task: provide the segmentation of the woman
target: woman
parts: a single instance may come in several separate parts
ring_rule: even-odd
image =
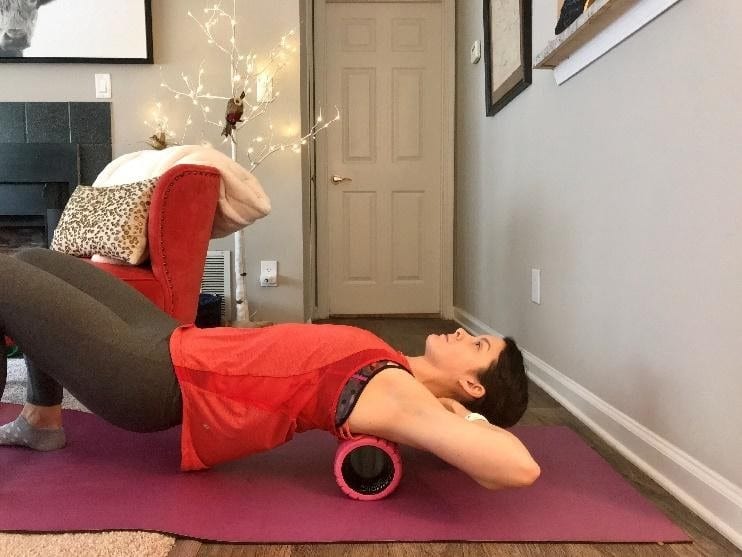
[[[320,428],[344,439],[353,434],[367,434],[430,451],[490,489],[531,485],[541,471],[519,439],[500,427],[509,427],[521,417],[527,402],[527,384],[521,355],[512,339],[489,336],[473,337],[460,328],[453,334],[428,336],[424,356],[407,358],[367,331],[345,326],[288,324],[258,329],[217,328],[199,329],[192,325],[181,325],[131,287],[80,259],[38,247],[0,258],[0,339],[4,333],[14,339],[25,353],[28,369],[27,402],[16,420],[0,428],[0,445],[19,445],[39,450],[57,450],[65,445],[61,408],[62,384],[92,412],[114,425],[132,431],[159,431],[182,423],[181,469],[197,470],[272,448],[287,441],[297,432]],[[5,386],[6,366],[4,352],[0,359],[0,394]]]

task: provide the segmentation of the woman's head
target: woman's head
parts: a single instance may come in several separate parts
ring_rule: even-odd
[[[522,416],[526,409],[528,401],[528,381],[525,371],[523,357],[521,352],[512,338],[506,337],[504,341],[505,345],[499,356],[480,376],[480,382],[484,388],[484,396],[466,404],[469,409],[485,416],[492,423],[501,427],[509,427],[515,424]]]
[[[489,335],[473,336],[460,327],[455,333],[447,335],[430,335],[427,340],[424,359],[436,371],[423,374],[428,377],[418,377],[438,396],[445,396],[457,399],[469,409],[482,414],[493,424],[503,427],[508,427],[516,423],[524,413],[528,402],[527,378],[525,371],[522,354],[512,338]]]

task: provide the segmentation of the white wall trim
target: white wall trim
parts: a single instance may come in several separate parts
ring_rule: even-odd
[[[303,297],[304,315],[305,321],[310,321],[317,304],[315,293],[316,289],[316,232],[317,224],[314,210],[316,202],[316,173],[315,146],[314,142],[308,142],[301,155],[302,163],[302,240],[303,250],[302,255],[304,287]],[[315,121],[314,84],[315,63],[314,44],[314,1],[300,1],[300,44],[301,132],[302,136],[308,133]]]
[[[454,160],[455,146],[455,102],[456,68],[455,20],[456,16],[455,0],[443,0],[442,13],[444,23],[442,67],[443,76],[442,91],[443,112],[442,117],[442,153],[451,155],[442,157],[441,166],[441,183],[442,187],[441,198],[442,224],[441,243],[440,310],[442,318],[453,319],[453,285],[455,190],[454,186],[455,180]]]
[[[316,319],[329,317],[329,285],[330,273],[329,257],[326,249],[319,249],[325,246],[329,246],[328,229],[329,227],[325,209],[328,205],[328,192],[325,181],[317,177],[328,177],[327,162],[327,155],[328,148],[327,134],[320,134],[315,141],[315,183],[314,187],[316,208],[316,233],[312,239],[314,252],[316,256],[314,263],[316,282],[316,305],[312,317]],[[314,56],[314,111],[318,107],[326,106],[326,47],[327,39],[324,31],[327,14],[327,0],[312,0],[313,4]]]
[[[688,454],[603,400],[545,362],[521,347],[525,358],[529,377],[599,436],[737,546],[742,548],[742,489]],[[460,308],[454,308],[455,320],[474,334],[498,334],[492,328]]]
[[[558,85],[563,83],[653,20],[680,0],[641,0],[629,9],[602,31],[578,49],[568,58],[554,68],[554,76]]]

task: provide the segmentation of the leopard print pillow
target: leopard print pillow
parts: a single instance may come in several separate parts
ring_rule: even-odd
[[[71,196],[64,210],[53,237],[51,249],[80,257],[89,257],[96,254],[117,259],[132,265],[142,264],[148,258],[147,241],[147,219],[152,196],[158,177],[134,183],[118,186],[102,187],[78,186]]]

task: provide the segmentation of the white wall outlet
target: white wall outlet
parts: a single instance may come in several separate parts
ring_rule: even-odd
[[[540,296],[541,270],[539,269],[531,269],[531,301],[536,304],[540,304],[541,302]]]
[[[95,74],[95,84],[96,98],[111,98],[111,78],[110,74]]]
[[[277,261],[265,260],[261,261],[260,286],[265,287],[273,287],[278,286]]]
[[[471,48],[471,64],[475,64],[479,62],[481,58],[481,44],[480,40],[475,40]]]

